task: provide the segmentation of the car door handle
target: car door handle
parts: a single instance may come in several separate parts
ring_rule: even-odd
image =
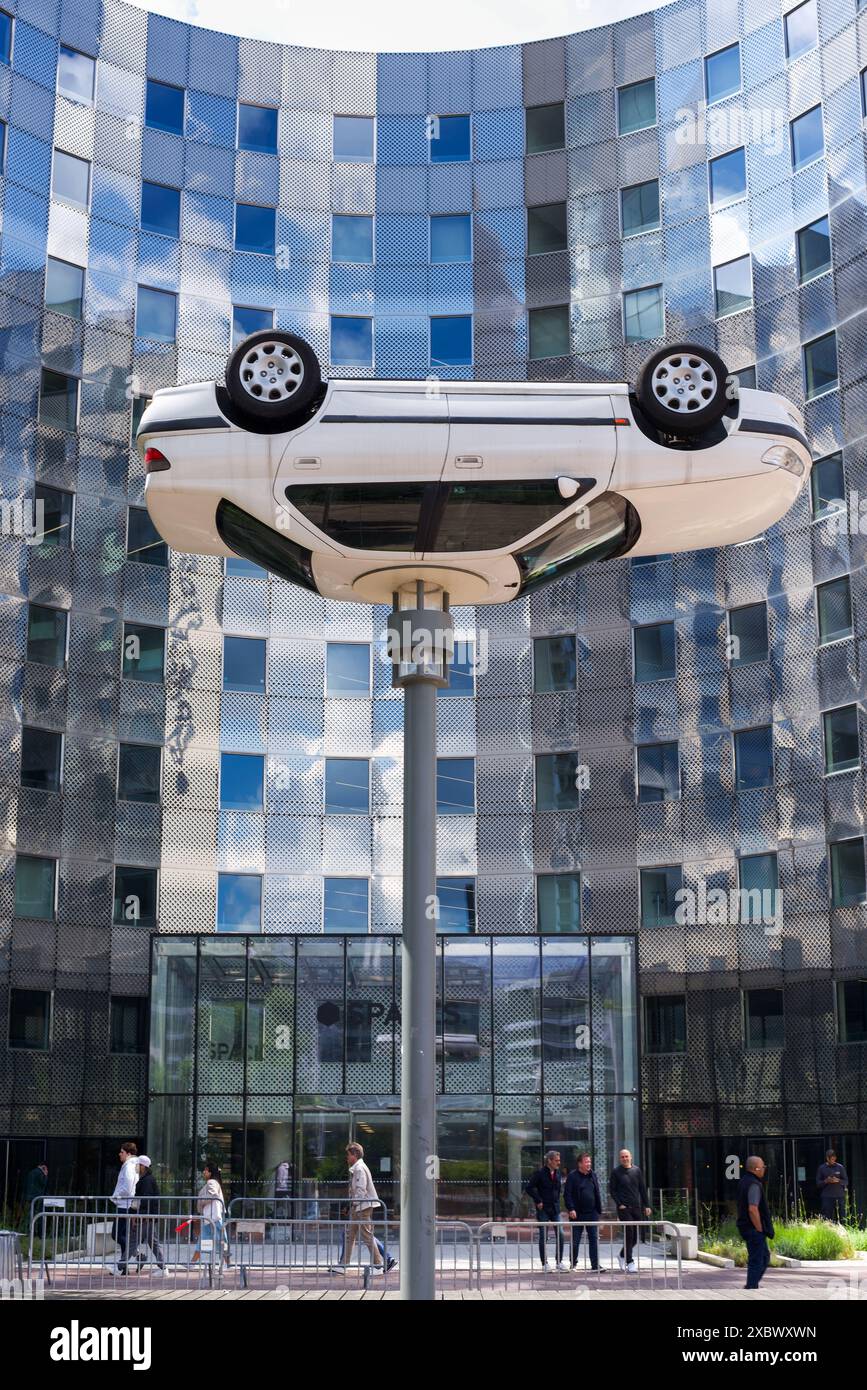
[[[312,470],[321,468],[321,460],[319,457],[307,456],[305,457],[296,457],[293,461],[293,468],[300,470]]]
[[[476,469],[483,467],[483,456],[475,455],[465,455],[455,456],[455,468]]]

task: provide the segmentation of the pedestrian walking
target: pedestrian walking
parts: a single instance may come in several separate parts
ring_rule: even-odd
[[[542,1267],[547,1270],[547,1237],[549,1224],[555,1223],[556,1255],[556,1266],[558,1270],[563,1270],[563,1254],[564,1238],[560,1218],[560,1205],[562,1182],[560,1169],[561,1156],[559,1151],[552,1150],[546,1153],[543,1167],[536,1171],[526,1184],[525,1190],[535,1205],[536,1219],[539,1224],[538,1243]]]
[[[159,1240],[159,1187],[153,1174],[150,1157],[140,1154],[137,1165],[138,1179],[136,1189],[138,1208],[135,1224],[136,1256],[139,1273],[144,1266],[149,1256],[156,1264],[155,1275],[160,1276],[165,1272],[165,1260]]]
[[[828,1150],[825,1156],[825,1162],[818,1167],[816,1181],[820,1196],[820,1213],[823,1218],[836,1222],[843,1222],[846,1214],[846,1200],[848,1185],[848,1175],[843,1165],[837,1161],[836,1151]]]
[[[137,1159],[137,1145],[132,1141],[126,1141],[120,1146],[119,1153],[120,1169],[111,1200],[116,1206],[117,1214],[113,1227],[113,1237],[118,1247],[119,1253],[116,1265],[108,1268],[111,1275],[126,1276],[128,1263],[128,1247],[132,1214],[136,1208],[136,1190],[138,1178]]]
[[[764,1160],[758,1156],[751,1156],[746,1159],[745,1170],[740,1179],[737,1195],[737,1229],[746,1242],[748,1256],[746,1289],[758,1289],[760,1281],[770,1262],[768,1239],[774,1237],[774,1228],[764,1190],[764,1177],[767,1170]]]
[[[204,1242],[208,1241],[207,1253],[218,1247],[227,1266],[230,1266],[227,1239],[224,1232],[225,1202],[221,1181],[221,1171],[215,1163],[206,1163],[202,1168],[203,1185],[197,1195],[197,1207],[200,1217],[197,1248],[192,1257],[191,1263],[198,1263],[205,1248]]]
[[[652,1214],[644,1177],[639,1167],[633,1164],[631,1151],[623,1147],[619,1155],[619,1164],[612,1170],[609,1186],[610,1195],[621,1221],[640,1221]],[[634,1256],[635,1245],[640,1241],[640,1227],[628,1225],[624,1227],[624,1241],[618,1256],[620,1268],[632,1273],[636,1272]]]
[[[571,1269],[576,1268],[582,1235],[586,1231],[591,1270],[599,1271],[598,1242],[598,1228],[596,1224],[602,1215],[602,1199],[598,1178],[592,1167],[592,1156],[586,1151],[578,1155],[575,1169],[566,1178],[564,1189],[564,1203],[571,1225]]]
[[[349,1219],[345,1232],[343,1250],[338,1264],[331,1267],[330,1272],[335,1275],[345,1274],[350,1263],[355,1242],[359,1235],[369,1249],[374,1272],[381,1273],[387,1263],[389,1269],[393,1268],[396,1260],[386,1256],[384,1248],[374,1235],[371,1213],[381,1205],[370,1171],[364,1161],[364,1151],[361,1144],[354,1142],[347,1146],[346,1155],[349,1172]]]
[[[47,1189],[48,1167],[45,1162],[41,1162],[28,1172],[25,1178],[22,1195],[22,1204],[18,1223],[29,1223],[33,1202],[42,1197]]]

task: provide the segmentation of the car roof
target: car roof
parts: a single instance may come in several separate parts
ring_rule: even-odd
[[[445,380],[433,376],[414,380],[367,379],[328,379],[331,389],[373,392],[384,390],[412,393],[459,395],[463,394],[500,396],[509,395],[549,396],[599,395],[613,392],[625,395],[629,390],[627,383],[587,382],[556,382]]]

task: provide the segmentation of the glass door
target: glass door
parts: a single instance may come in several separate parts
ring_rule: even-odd
[[[390,1217],[396,1216],[399,1205],[400,1190],[399,1171],[400,1137],[400,1113],[392,1111],[355,1111],[350,1118],[350,1133],[348,1138],[362,1145],[364,1152],[364,1160],[369,1168],[379,1196],[386,1206]]]

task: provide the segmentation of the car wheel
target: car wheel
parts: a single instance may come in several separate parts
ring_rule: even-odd
[[[692,435],[707,429],[722,417],[730,403],[727,388],[729,374],[721,358],[712,350],[692,344],[677,344],[657,351],[643,364],[636,385],[637,400],[648,417],[661,429],[678,435]]]
[[[288,332],[262,330],[251,335],[238,344],[230,356],[226,368],[226,388],[232,402],[239,411],[257,421],[276,423],[284,420],[288,423],[312,401],[321,385],[321,371],[315,352],[305,340]]]

